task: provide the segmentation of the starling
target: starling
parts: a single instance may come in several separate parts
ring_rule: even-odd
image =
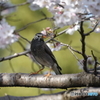
[[[46,66],[50,68],[52,70],[53,70],[57,75],[62,73],[60,71],[62,70],[60,66],[58,64],[53,54],[50,49],[46,44],[43,38],[45,36],[41,33],[37,33],[33,39],[31,43],[31,52],[36,62],[37,63],[42,66],[42,67],[43,68],[38,71],[39,72],[44,69],[44,66]]]

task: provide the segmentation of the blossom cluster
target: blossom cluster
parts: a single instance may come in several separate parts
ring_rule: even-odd
[[[63,45],[60,44],[62,43],[55,41],[51,42],[53,43],[47,43],[48,47],[52,50],[50,51],[60,51],[58,50],[62,49]],[[44,30],[40,32],[45,35],[47,37],[53,38],[55,36],[54,31],[54,30],[49,27],[48,27],[44,29],[42,29]]]
[[[31,10],[37,10],[42,8],[45,7],[52,13],[54,19],[54,23],[56,27],[62,27],[70,25],[69,29],[65,32],[71,35],[80,28],[79,22],[83,20],[83,21],[87,21],[88,19],[89,24],[89,28],[91,28],[93,29],[96,24],[99,19],[100,21],[100,0],[27,0],[27,2],[31,4],[29,6]],[[19,37],[15,37],[17,36],[13,34],[15,27],[8,25],[8,24],[4,18],[7,15],[15,11],[16,9],[16,5],[14,8],[14,5],[10,3],[10,0],[1,0],[0,3],[0,9],[1,7],[0,16],[1,20],[0,21],[0,42],[0,48],[3,48],[7,46],[7,44],[10,44],[19,39],[17,38]],[[53,36],[53,31],[47,28],[43,30],[43,34],[47,34]],[[100,31],[100,22],[95,30],[95,32],[99,33]],[[8,35],[9,33],[9,38],[12,38],[8,40]],[[1,38],[2,36],[7,38]],[[6,28],[4,27],[8,27]],[[9,27],[9,30],[8,28]]]
[[[84,20],[89,19],[91,23],[91,26],[89,27],[94,28],[92,27],[93,25],[94,22],[96,21],[91,21],[91,16],[94,20],[100,19],[100,0],[26,0],[31,3],[30,6],[31,10],[37,10],[41,8],[46,7],[53,15],[55,20],[54,22],[57,27],[62,27],[68,25],[72,25],[68,32],[66,33],[73,34],[73,31],[75,31],[79,28],[78,23],[82,20],[86,21]],[[100,32],[100,26],[98,25],[96,32]],[[76,28],[74,28],[75,26]],[[77,27],[76,26],[77,24]]]
[[[11,7],[14,5],[8,0],[0,0],[0,8],[1,8],[0,12],[0,16],[5,16],[15,11],[16,9],[16,7]]]
[[[13,4],[11,4],[9,0],[0,0],[0,10],[1,8],[0,13],[0,48],[2,48],[2,49],[7,47],[9,45],[13,43],[18,40],[19,36],[18,36],[14,34],[13,34],[16,28],[15,26],[10,26],[6,21],[5,17],[15,11],[16,9],[17,8],[13,7],[12,8]]]
[[[87,66],[94,66],[95,62],[91,56],[89,56],[87,60]],[[84,60],[82,59],[78,61],[78,63],[79,69],[83,69],[84,64],[83,66]]]
[[[51,43],[47,43],[48,47],[52,50],[50,51],[60,51],[58,50],[62,49],[63,45],[61,44],[59,43],[61,42],[55,42]]]
[[[15,31],[15,27],[14,26],[10,26],[6,21],[4,18],[0,21],[0,48],[4,48],[8,46],[8,45],[13,43],[18,40],[19,36],[18,36],[12,33]]]

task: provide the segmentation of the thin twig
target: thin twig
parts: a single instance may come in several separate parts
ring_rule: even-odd
[[[9,64],[12,71],[15,72],[15,71],[11,62],[11,60],[9,60]]]
[[[53,17],[50,18],[46,17],[44,18],[43,18],[39,20],[32,22],[31,22],[27,24],[23,27],[15,31],[15,32],[19,32],[24,30],[25,29],[29,26],[35,23],[45,20],[52,19]]]
[[[53,37],[47,40],[46,43],[49,42],[55,38],[61,35],[67,31],[69,29],[66,29],[58,33]]]
[[[97,70],[96,69],[98,62],[97,64],[97,59],[94,55],[92,49],[91,52],[95,62],[94,67],[94,74],[97,75]]]
[[[27,50],[24,46],[20,41],[17,41],[17,43],[21,46],[23,50]]]
[[[86,36],[90,35],[90,33],[94,32],[94,30],[98,27],[96,26],[100,23],[98,22],[97,22],[94,28],[89,32],[84,34]]]
[[[27,41],[28,43],[32,43],[30,41],[19,34],[16,34],[19,36],[23,39]]]
[[[74,49],[68,44],[63,43],[58,41],[54,39],[52,39],[52,40],[57,42],[64,46],[68,46],[66,47],[77,53],[82,55],[82,53],[81,52]]]
[[[4,10],[17,7],[20,6],[22,6],[30,3],[26,2],[23,2],[23,3],[10,6],[2,9],[3,10]]]
[[[11,60],[13,58],[18,57],[23,55],[27,55],[25,54],[30,53],[30,50],[25,51],[20,53],[17,53],[13,55],[1,58],[0,57],[0,62],[7,60]]]
[[[80,51],[73,49],[70,45],[62,43],[61,44],[65,46],[66,46],[73,51],[77,53],[82,55],[82,53]]]

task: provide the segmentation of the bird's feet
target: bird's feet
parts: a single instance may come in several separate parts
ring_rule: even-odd
[[[40,69],[39,71],[32,73],[30,73],[30,75],[34,75],[37,74],[45,68]]]
[[[37,72],[32,73],[34,72],[30,73],[30,75],[34,75],[39,73]]]
[[[51,73],[50,72],[45,75],[43,76],[47,78],[50,77]]]

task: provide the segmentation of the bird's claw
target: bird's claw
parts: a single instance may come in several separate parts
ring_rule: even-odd
[[[52,73],[47,73],[49,74],[44,75],[44,77],[48,78],[51,74]]]

